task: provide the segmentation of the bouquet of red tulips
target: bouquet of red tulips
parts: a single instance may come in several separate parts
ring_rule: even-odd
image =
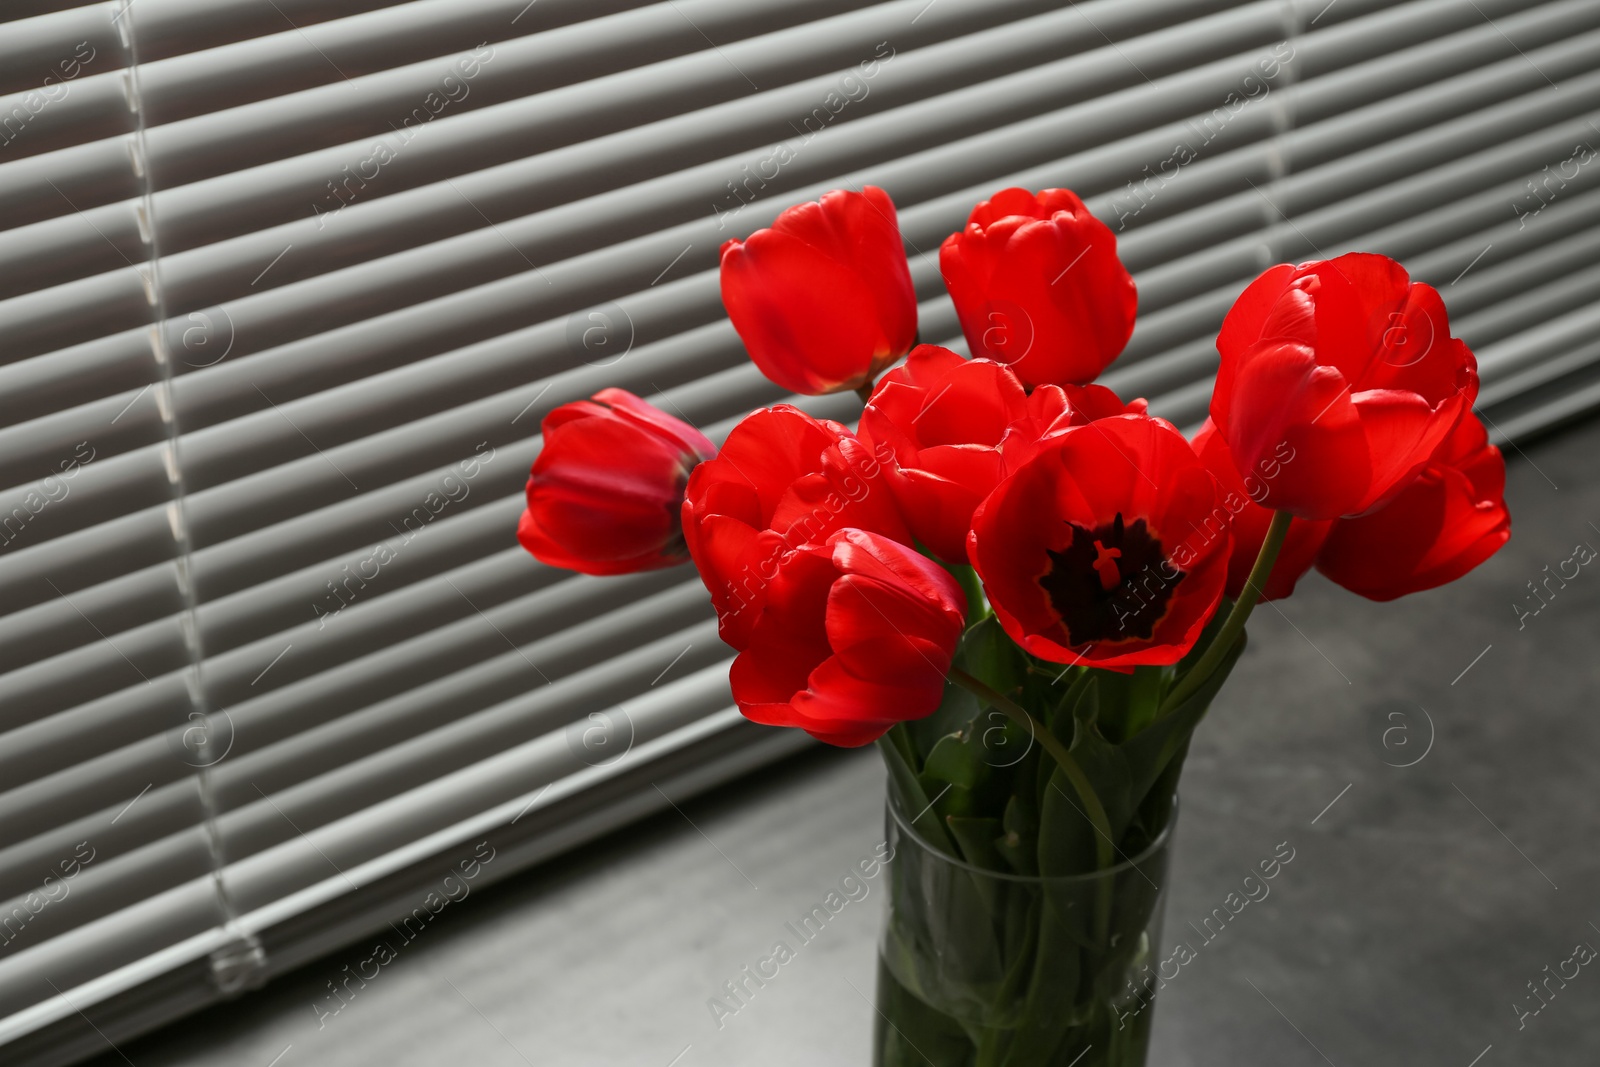
[[[1259,600],[1286,597],[1310,566],[1358,595],[1384,600],[1454,581],[1509,538],[1502,460],[1475,414],[1476,359],[1451,332],[1441,297],[1384,256],[1358,253],[1268,270],[1245,288],[1221,324],[1210,418],[1192,436],[1093,381],[1122,350],[1133,330],[1137,293],[1110,232],[1071,191],[1006,189],[980,205],[940,249],[939,265],[972,356],[916,341],[918,306],[893,204],[873,186],[786,209],[771,227],[722,248],[723,303],[755,363],[773,382],[802,395],[854,390],[866,403],[856,431],[783,404],[748,414],[718,449],[695,429],[617,388],[549,413],[518,537],[541,561],[597,575],[694,562],[709,591],[723,640],[739,652],[731,667],[732,695],[746,717],[848,747],[877,741],[888,767],[892,900],[881,955],[877,1063],[1126,1065],[1144,1062],[1175,788],[1192,734],[1245,646],[1245,623]]]

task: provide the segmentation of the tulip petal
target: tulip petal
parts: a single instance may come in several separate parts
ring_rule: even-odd
[[[518,540],[529,552],[548,564],[592,574],[620,574],[681,563],[687,553],[681,530],[681,507],[691,470],[715,452],[713,445],[693,428],[624,391],[612,389],[596,394],[593,399],[559,405],[542,419],[543,446],[530,471],[526,490],[527,508],[519,523]]]
[[[812,730],[823,730],[835,737],[861,736],[873,731],[861,743],[879,736],[896,722],[915,720],[931,714],[939,705],[943,697],[944,678],[931,676],[921,684],[884,683],[862,678],[852,673],[836,657],[825,661],[813,671],[808,688],[793,700],[794,709],[813,723]]]
[[[1356,252],[1329,260],[1269,269],[1247,288],[1225,318],[1217,343],[1221,359],[1211,405],[1212,416],[1242,474],[1248,475],[1280,445],[1295,456],[1292,472],[1276,482],[1261,503],[1319,521],[1357,514],[1388,500],[1409,481],[1477,394],[1476,360],[1465,344],[1451,336],[1443,302],[1432,287],[1411,282],[1401,265],[1384,256]]]
[[[914,344],[917,302],[892,202],[882,190],[868,185],[862,192],[835,190],[818,201],[799,204],[782,212],[771,228],[757,231],[744,241],[729,241],[723,246],[720,271],[723,302],[753,361],[770,379],[795,392],[815,394],[858,388]]]
[[[917,438],[924,447],[945,444],[966,444],[997,445],[1008,427],[1026,413],[1027,395],[1016,376],[1002,366],[988,360],[973,360],[953,369],[938,386],[933,386],[914,421]]]
[[[1195,450],[1224,491],[1223,502],[1232,519],[1233,546],[1224,594],[1235,600],[1244,589],[1271,522],[1273,512],[1255,502],[1255,498],[1264,493],[1265,484],[1282,470],[1275,464],[1260,472],[1252,472],[1248,480],[1240,476],[1224,441],[1209,418],[1197,432],[1192,442]],[[1291,596],[1298,581],[1310,568],[1332,525],[1332,521],[1316,521],[1294,518],[1273,569],[1261,592],[1261,600],[1276,600]]]
[[[881,735],[892,723],[930,714],[941,702],[946,673],[963,626],[964,604],[959,587],[943,569],[903,545],[868,531],[845,529],[832,536],[827,546],[808,546],[784,557],[748,647],[737,657],[729,674],[735,698],[745,716],[762,723],[798,727],[831,744],[861,745]]]
[[[1351,253],[1326,261],[1316,275],[1323,287],[1317,298],[1317,346],[1323,360],[1339,368],[1355,390],[1374,387],[1372,374],[1396,348],[1416,347],[1415,326],[1401,311],[1407,300],[1410,279],[1402,266],[1388,257],[1365,253]]]
[[[1463,576],[1494,553],[1509,537],[1510,518],[1503,499],[1504,463],[1498,450],[1489,444],[1481,421],[1470,412],[1465,414],[1419,476],[1385,504],[1361,516],[1337,521],[1317,557],[1317,568],[1336,583],[1366,598],[1383,601],[1444,584]]]
[[[1269,482],[1260,501],[1267,508],[1290,510],[1305,518],[1326,519],[1360,510],[1371,483],[1371,466],[1360,416],[1337,369],[1319,364],[1313,352],[1300,344],[1265,342],[1237,361],[1230,408],[1225,423],[1214,407],[1213,414],[1242,477],[1285,455],[1283,474]]]
[[[1226,352],[1241,351],[1252,347],[1264,339],[1265,325],[1274,305],[1286,290],[1296,270],[1291,264],[1280,264],[1265,271],[1249,284],[1236,300],[1225,317],[1217,341],[1218,350]],[[1219,368],[1219,383],[1227,367]],[[1219,389],[1218,393],[1225,393],[1229,390]]]
[[[649,430],[662,439],[676,443],[684,453],[694,455],[703,460],[713,457],[717,451],[715,445],[693,426],[664,412],[630,392],[619,388],[605,388],[594,394],[593,400],[609,406],[617,416]]]
[[[888,684],[915,684],[932,671],[942,679],[948,660],[941,665],[937,652],[942,643],[949,648],[959,630],[959,620],[952,620],[928,602],[897,592],[893,586],[857,575],[846,575],[835,583],[828,597],[827,629],[831,646],[843,665],[858,677],[869,677]],[[919,635],[927,633],[940,634],[944,641],[931,641]]]
[[[1450,432],[1465,405],[1464,398],[1456,396],[1447,401],[1442,411],[1434,409],[1425,399],[1414,393],[1395,390],[1367,390],[1352,396],[1372,460],[1371,484],[1364,506],[1353,511],[1365,511],[1378,501],[1389,498],[1412,480]]]
[[[1031,398],[1008,368],[987,359],[967,360],[946,349],[925,345],[914,350],[905,365],[888,372],[862,414],[862,439],[890,447],[895,467],[890,478],[895,495],[917,541],[943,560],[959,562],[965,559],[965,543],[973,507],[998,483],[1007,462],[999,449],[1021,457],[1045,429],[1035,410],[1048,410],[1052,399],[1065,412],[1064,394],[1056,387],[1041,387]]]
[[[1168,423],[1142,415],[1120,415],[1067,430],[1040,444],[1039,451],[997,487],[976,511],[967,548],[999,620],[1011,638],[1036,655],[1061,663],[1085,662],[1114,668],[1176,662],[1193,644],[1221,597],[1231,542],[1226,512],[1220,512],[1220,526],[1211,526],[1219,504],[1216,484],[1184,438]],[[1110,580],[1101,567],[1115,562]]]
[[[722,293],[729,317],[761,372],[783,388],[808,395],[859,387],[865,381],[875,360],[890,352],[891,344],[877,318],[877,309],[866,285],[855,270],[802,241],[774,231],[761,231],[722,257]]]
[[[1013,187],[974,207],[965,228],[941,244],[940,267],[973,356],[990,358],[1008,365],[1029,385],[1090,381],[1127,345],[1138,298],[1133,282],[1117,257],[1115,236],[1069,190],[1053,189],[1035,195]]]

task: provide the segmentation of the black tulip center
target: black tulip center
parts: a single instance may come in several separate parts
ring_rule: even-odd
[[[1156,624],[1163,618],[1174,591],[1185,575],[1167,560],[1159,540],[1150,533],[1144,518],[1125,525],[1120,512],[1112,522],[1090,529],[1071,522],[1072,540],[1062,551],[1047,550],[1052,568],[1039,580],[1076,646],[1101,641],[1151,638]]]

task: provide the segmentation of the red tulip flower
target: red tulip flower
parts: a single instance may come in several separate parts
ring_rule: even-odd
[[[1280,477],[1268,481],[1261,505],[1307,518],[1330,519],[1364,512],[1400,490],[1415,477],[1477,395],[1476,360],[1465,344],[1450,335],[1446,312],[1438,293],[1427,285],[1413,284],[1398,263],[1377,254],[1348,254],[1332,260],[1272,267],[1246,288],[1226,317],[1216,343],[1222,359],[1209,413],[1243,476],[1286,445],[1296,456]]]
[[[1071,412],[1071,424],[1080,425],[1100,419],[1126,414],[1146,415],[1148,410],[1148,401],[1143,398],[1137,398],[1125,404],[1115,392],[1106,386],[1093,384],[1079,386],[1071,384],[1061,387]]]
[[[1368,599],[1383,601],[1446,584],[1468,573],[1499,549],[1510,537],[1510,518],[1503,496],[1505,471],[1501,453],[1489,442],[1481,420],[1468,411],[1425,467],[1421,475],[1381,508],[1361,516],[1336,522],[1317,556],[1317,568],[1336,583]]]
[[[745,649],[783,555],[806,544],[820,544],[839,528],[856,527],[909,543],[910,535],[896,505],[882,465],[869,449],[838,423],[816,419],[789,405],[754,411],[733,429],[718,456],[697,468],[688,485],[682,511],[686,542],[719,616],[719,633],[734,649]]]
[[[1122,352],[1132,332],[1137,302],[1135,284],[1117,256],[1115,235],[1068,189],[1048,189],[1036,194],[1012,187],[975,206],[964,229],[942,242],[939,264],[973,356],[1008,364],[1026,385],[1084,383],[1091,381]]]
[[[941,704],[947,672],[964,625],[965,599],[958,585],[944,569],[910,548],[875,533],[844,528],[820,544],[808,544],[786,555],[772,580],[765,607],[747,645],[731,666],[730,678],[734,697],[744,715],[761,724],[796,727],[829,744],[854,747],[873,741],[898,722],[924,718]]]
[[[1027,651],[1054,662],[1115,668],[1174,663],[1190,650],[1219,603],[1227,575],[1231,534],[1219,487],[1183,436],[1164,420],[1133,414],[1101,419],[1051,437],[983,502],[974,516],[968,551],[996,614],[1008,634]]]
[[[680,509],[691,470],[716,454],[715,446],[692,426],[659,410],[625,390],[610,388],[596,393],[592,399],[561,405],[547,414],[542,421],[543,447],[532,468],[526,491],[527,507],[518,524],[518,541],[545,564],[595,575],[621,574],[673,565],[689,558],[680,523]]]
[[[1293,452],[1286,450],[1266,462],[1263,468],[1242,479],[1224,441],[1208,418],[1192,440],[1194,450],[1219,483],[1223,493],[1223,506],[1232,518],[1233,544],[1225,590],[1226,597],[1237,599],[1243,590],[1266,536],[1273,512],[1255,502],[1265,495],[1267,485],[1282,472],[1285,462],[1292,462]],[[1298,581],[1310,568],[1333,523],[1326,521],[1293,519],[1260,600],[1284,599],[1292,594]]]
[[[863,413],[860,424],[862,440],[892,448],[895,460],[891,475],[894,490],[915,538],[948,563],[965,563],[967,538],[973,511],[1012,468],[1032,453],[1043,435],[1071,424],[1072,414],[1062,389],[1042,386],[1030,396],[1010,369],[989,359],[968,360],[939,346],[922,345],[878,384]]]
[[[729,240],[721,251],[721,292],[729,317],[756,365],[769,379],[791,392],[814,395],[860,388],[913,347],[917,325],[917,303],[892,201],[882,189],[867,185],[862,192],[832,191],[820,200],[787,208],[769,229],[761,229],[743,241]]]

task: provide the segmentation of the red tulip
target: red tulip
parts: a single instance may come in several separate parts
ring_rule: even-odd
[[[1362,513],[1403,488],[1419,471],[1477,395],[1476,360],[1465,344],[1450,335],[1447,315],[1438,293],[1427,285],[1413,284],[1398,263],[1379,255],[1349,254],[1332,260],[1270,268],[1246,288],[1226,317],[1216,344],[1222,358],[1209,412],[1243,475],[1287,445],[1296,456],[1281,476],[1268,482],[1259,504],[1306,518],[1329,519]]]
[[[771,380],[791,392],[814,395],[860,388],[911,348],[916,335],[917,303],[892,201],[882,189],[867,185],[861,193],[833,190],[821,199],[785,209],[770,229],[759,230],[743,241],[730,240],[721,247],[721,292],[729,317],[756,365]]]
[[[911,537],[898,511],[881,464],[867,447],[838,423],[816,419],[789,405],[754,411],[732,430],[719,455],[696,469],[688,485],[682,512],[686,542],[719,616],[719,633],[734,649],[745,649],[783,555],[806,544],[819,544],[839,528],[858,527],[908,543]]]
[[[964,626],[965,597],[946,570],[911,549],[878,534],[843,528],[821,544],[808,544],[785,556],[773,577],[764,612],[729,673],[734,697],[745,717],[762,724],[797,727],[826,743],[857,747],[875,740],[896,723],[925,717],[941,705],[946,673]]]
[[[1481,421],[1469,410],[1427,464],[1421,475],[1381,508],[1362,516],[1337,521],[1317,557],[1317,568],[1336,583],[1368,599],[1384,601],[1451,582],[1477,567],[1510,538],[1510,517],[1503,498],[1505,471],[1501,453],[1489,442]]]
[[[1044,434],[1068,426],[1073,418],[1064,393],[1057,387],[1042,387],[1029,396],[1016,376],[1005,366],[987,359],[968,360],[945,348],[923,344],[878,384],[863,413],[860,426],[862,440],[892,449],[895,460],[891,474],[894,491],[915,538],[948,563],[966,562],[966,541],[973,511],[1007,473],[1030,454]]]
[[[1071,384],[1061,387],[1072,413],[1071,421],[1074,426],[1101,419],[1126,414],[1146,415],[1148,410],[1148,401],[1143,398],[1137,398],[1125,404],[1115,392],[1106,386],[1094,384],[1080,386]]]
[[[680,522],[680,509],[691,470],[716,454],[715,446],[692,426],[659,410],[627,391],[611,388],[596,393],[591,400],[563,404],[542,419],[543,447],[533,465],[526,489],[527,508],[519,521],[518,541],[543,563],[594,575],[622,574],[678,564],[688,558]]]
[[[1181,434],[1164,420],[1130,414],[1098,420],[1051,437],[983,502],[974,517],[968,550],[996,614],[1008,634],[1027,651],[1050,661],[1117,668],[1177,662],[1192,646],[1220,602],[1227,573],[1231,536],[1218,485]]]
[[[1035,195],[1021,188],[1007,188],[974,208],[964,229],[944,240],[939,265],[973,355],[1007,363],[1027,385],[1081,383],[1091,381],[1124,349],[1133,328],[1137,299],[1135,284],[1117,256],[1115,235],[1068,189],[1047,189]]]
[[[1267,533],[1273,512],[1255,502],[1264,496],[1267,484],[1281,473],[1285,462],[1292,462],[1293,454],[1286,448],[1247,478],[1240,477],[1224,440],[1208,418],[1192,440],[1193,448],[1223,490],[1223,505],[1232,518],[1233,543],[1225,594],[1235,600],[1243,590]],[[1283,599],[1291,595],[1300,577],[1309,570],[1333,522],[1294,518],[1262,593],[1261,600]]]

